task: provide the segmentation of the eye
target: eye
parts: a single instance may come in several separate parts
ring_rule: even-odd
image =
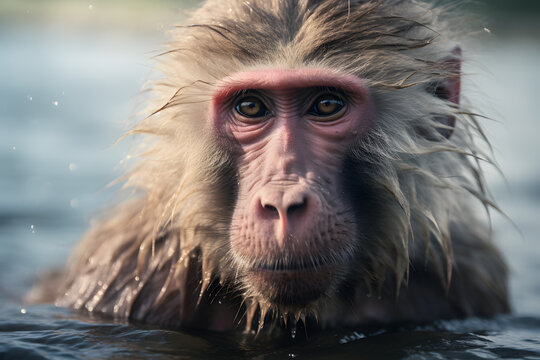
[[[262,117],[268,115],[269,111],[262,101],[255,97],[246,97],[241,99],[236,103],[235,108],[236,112],[242,116],[249,118],[255,118]]]
[[[313,104],[308,113],[320,117],[325,117],[333,115],[337,113],[343,109],[345,105],[342,99],[336,95],[330,94],[325,94],[318,97]]]

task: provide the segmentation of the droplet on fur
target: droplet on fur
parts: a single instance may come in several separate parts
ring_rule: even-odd
[[[53,101],[53,105],[57,107],[59,104],[59,102],[57,101]]]
[[[21,308],[20,310],[21,314],[26,314],[27,312],[28,311],[24,308]]]
[[[258,326],[257,333],[261,333],[259,332],[264,328],[264,324],[266,316],[267,313],[270,307],[267,303],[261,304],[263,303],[259,303],[260,315],[258,323]]]
[[[293,316],[291,319],[291,330],[290,334],[292,339],[295,339],[297,331],[297,322],[295,318]]]
[[[489,28],[485,27],[482,29],[487,33],[491,33],[491,30]]]

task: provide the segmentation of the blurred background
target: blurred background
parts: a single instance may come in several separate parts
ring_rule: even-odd
[[[138,92],[150,75],[153,57],[167,39],[167,28],[186,17],[186,10],[197,5],[199,1],[145,0],[1,0],[0,8],[0,301],[17,303],[38,275],[49,268],[62,266],[73,246],[88,226],[91,218],[114,198],[115,188],[106,188],[122,171],[121,162],[131,143],[130,139],[111,146],[131,125],[139,105]],[[463,94],[477,104],[481,112],[495,120],[485,120],[484,125],[504,177],[492,169],[486,169],[491,189],[500,206],[513,222],[493,213],[494,240],[501,245],[512,270],[512,303],[517,314],[540,314],[540,283],[537,275],[540,271],[540,120],[538,115],[540,104],[540,0],[484,0],[462,5],[473,23],[472,40],[464,44],[466,81]]]

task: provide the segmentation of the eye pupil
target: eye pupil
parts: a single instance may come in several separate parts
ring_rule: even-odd
[[[252,118],[261,117],[267,115],[268,111],[264,104],[258,99],[253,97],[248,97],[250,98],[245,98],[238,101],[235,107],[236,111],[241,115],[245,117]]]
[[[321,117],[333,115],[339,112],[344,106],[344,102],[338,97],[334,95],[330,94],[326,94],[319,97],[315,102],[312,108],[309,112],[310,114]]]
[[[336,101],[328,100],[322,100],[319,104],[319,108],[324,111],[331,111],[338,105],[334,102]]]

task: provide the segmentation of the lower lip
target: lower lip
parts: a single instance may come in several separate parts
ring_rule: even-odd
[[[292,306],[297,305],[304,305],[313,301],[325,294],[328,289],[332,284],[336,270],[334,266],[325,266],[318,268],[311,268],[291,270],[276,270],[252,269],[247,273],[250,284],[260,293],[260,295],[275,303]]]

